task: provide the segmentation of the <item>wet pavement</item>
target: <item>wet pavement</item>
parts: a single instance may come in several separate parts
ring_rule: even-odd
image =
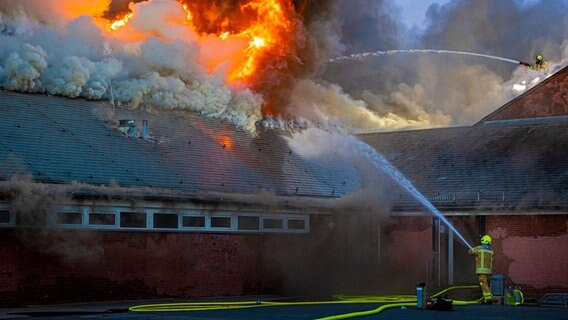
[[[314,319],[329,316],[374,309],[381,305],[376,303],[309,305],[273,306],[226,310],[205,311],[147,312],[128,312],[130,306],[145,304],[181,302],[168,299],[163,300],[106,302],[72,304],[48,306],[32,306],[24,308],[8,308],[0,309],[0,319],[124,319],[141,319],[146,320],[169,319],[225,319],[229,320],[240,319]],[[419,310],[414,307],[398,308],[392,308],[370,316],[354,318],[355,319],[409,320],[421,319],[468,320],[532,320],[537,319],[568,320],[568,309],[564,308],[542,307],[525,305],[521,306],[485,305],[468,305],[466,306],[454,306],[452,311],[441,311]]]

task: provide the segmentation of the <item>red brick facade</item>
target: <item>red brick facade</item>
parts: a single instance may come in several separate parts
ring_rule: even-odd
[[[400,290],[406,287],[405,293],[408,289],[413,290],[415,284],[423,282],[428,282],[432,272],[432,216],[423,216],[421,217],[393,217],[392,222],[384,226],[382,231],[381,258],[381,267],[389,273],[392,278],[399,282],[400,288],[396,288]]]
[[[119,299],[164,296],[182,297],[255,294],[260,292],[261,238],[257,235],[128,232],[88,231],[63,231],[46,233],[40,230],[24,230],[4,229],[0,234],[0,279],[0,305],[73,301]],[[27,243],[27,237],[34,237],[39,241],[49,242],[42,246]],[[62,245],[61,250],[50,247]],[[29,233],[22,238],[21,232]],[[69,239],[80,239],[74,242]]]
[[[524,94],[506,104],[496,111],[484,118],[481,122],[487,121],[529,118],[553,116],[564,116],[568,115],[568,67],[566,67]]]
[[[370,224],[361,216],[333,218],[329,215],[315,215],[310,218],[310,233],[284,233],[278,234],[147,232],[117,231],[91,231],[76,229],[57,230],[34,228],[4,228],[0,233],[0,306],[120,299],[171,297],[231,296],[268,293],[288,293],[305,296],[328,296],[348,287],[358,289],[374,283],[368,276],[376,276],[377,269],[376,240],[376,225]]]
[[[432,281],[433,244],[432,216],[394,217],[386,222],[362,215],[312,216],[310,234],[217,234],[66,230],[45,232],[39,229],[3,229],[0,235],[0,305],[7,306],[15,304],[158,297],[186,297],[278,293],[295,293],[306,297],[339,293],[410,293],[416,283],[430,281],[430,287],[437,287]],[[495,255],[494,274],[506,275],[506,284],[520,284],[527,297],[539,298],[543,293],[565,291],[568,287],[568,258],[565,253],[568,246],[568,215],[563,215],[494,215],[485,217],[487,232],[492,236]],[[455,237],[454,248],[454,283],[475,283],[473,259],[466,254],[466,249]],[[470,240],[477,238],[479,218],[451,218],[453,224]],[[446,252],[447,243],[442,242],[440,252]],[[442,270],[447,261],[442,259]]]
[[[568,231],[568,215],[524,215],[522,216],[488,216],[486,221],[488,233],[493,237],[493,248],[495,252],[494,273],[506,275],[506,284],[517,284],[521,286],[526,296],[538,297],[547,292],[566,292],[568,288]]]
[[[568,215],[496,215],[484,216],[486,232],[493,237],[494,263],[493,273],[506,276],[505,285],[520,285],[526,297],[536,299],[549,292],[566,292],[568,288],[568,258],[566,254],[568,246]],[[399,217],[394,218],[394,223],[383,229],[383,266],[387,265],[390,270],[390,277],[399,282],[400,290],[419,282],[429,282],[429,288],[435,288],[438,284],[432,279],[433,251],[432,217]],[[454,284],[467,284],[476,283],[473,257],[466,254],[467,248],[454,236],[453,265]],[[449,219],[473,246],[477,244],[481,216],[476,217],[472,216]],[[446,263],[447,237],[443,234],[440,238],[442,286],[446,285]]]

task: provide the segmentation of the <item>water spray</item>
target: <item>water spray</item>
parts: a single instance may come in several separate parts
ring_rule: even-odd
[[[346,60],[352,60],[361,59],[373,56],[390,55],[402,53],[430,53],[453,54],[464,55],[481,57],[491,59],[503,61],[526,66],[531,66],[528,63],[520,61],[502,57],[484,54],[475,53],[462,51],[444,50],[424,49],[408,49],[406,50],[391,50],[371,52],[362,53],[339,57],[327,60],[327,62],[332,63],[341,61]]]
[[[365,143],[351,136],[349,138],[353,140],[353,143],[359,152],[367,158],[376,168],[385,172],[395,181],[407,191],[410,195],[424,206],[433,214],[443,222],[446,226],[452,230],[455,234],[470,250],[472,247],[459,232],[438,209],[419,192],[414,185],[379,152]]]

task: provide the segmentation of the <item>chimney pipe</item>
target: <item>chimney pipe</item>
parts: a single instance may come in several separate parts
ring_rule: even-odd
[[[142,137],[145,141],[146,140],[149,138],[149,127],[148,120],[143,120],[142,123]]]

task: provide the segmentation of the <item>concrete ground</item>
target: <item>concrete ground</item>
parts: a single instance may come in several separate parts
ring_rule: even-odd
[[[303,319],[315,319],[323,317],[373,309],[377,308],[380,304],[367,303],[363,304],[346,304],[286,306],[210,311],[174,312],[129,312],[128,307],[143,304],[180,302],[172,300],[153,300],[151,301],[131,301],[87,303],[46,306],[32,306],[24,308],[10,308],[0,309],[0,319],[113,319],[138,319],[147,320],[170,319],[232,319],[272,319],[276,320]],[[420,310],[413,307],[389,309],[374,315],[354,319],[407,320],[424,319],[465,320],[531,320],[535,319],[568,320],[568,309],[533,306],[473,305],[453,306],[454,311],[438,311]]]

